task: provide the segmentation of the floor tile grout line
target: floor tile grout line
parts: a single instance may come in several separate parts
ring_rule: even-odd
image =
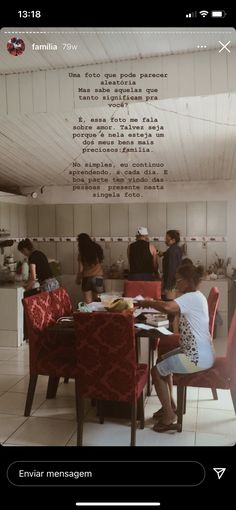
[[[28,417],[23,417],[26,419],[14,430],[15,431],[11,433],[5,440],[2,444],[4,445],[4,444],[11,436],[15,434],[20,427],[24,424],[25,424],[28,419]]]

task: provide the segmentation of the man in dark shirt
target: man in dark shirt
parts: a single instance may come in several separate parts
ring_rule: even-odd
[[[130,273],[128,277],[129,280],[148,281],[156,280],[155,273],[158,273],[158,263],[156,249],[154,245],[149,242],[148,231],[146,227],[140,227],[137,232],[136,241],[128,247],[128,258],[130,266]]]
[[[30,272],[30,276],[25,288],[27,291],[33,288],[37,279],[39,282],[41,291],[50,291],[54,290],[59,287],[58,281],[54,278],[47,258],[44,253],[38,250],[35,250],[31,240],[27,238],[19,242],[18,246],[18,250],[26,256],[28,257],[29,268]]]
[[[180,233],[176,230],[168,230],[166,234],[165,242],[168,248],[164,253],[158,252],[158,256],[163,256],[163,283],[166,299],[175,299],[176,296],[175,291],[175,278],[176,272],[178,268],[181,264],[182,256],[182,251],[178,244],[180,241]]]

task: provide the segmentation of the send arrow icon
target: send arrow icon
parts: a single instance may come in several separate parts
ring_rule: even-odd
[[[222,479],[221,478],[225,472],[226,470],[226,468],[214,468],[212,469],[216,472],[218,479]]]

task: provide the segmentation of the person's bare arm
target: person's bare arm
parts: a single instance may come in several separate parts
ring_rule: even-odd
[[[33,286],[37,278],[36,271],[36,265],[34,264],[30,264],[29,267],[29,279],[25,285],[24,286],[25,290],[30,290]]]
[[[83,265],[79,257],[78,258],[78,270],[76,278],[76,283],[79,285],[81,282],[83,270]]]
[[[156,272],[158,269],[158,258],[156,248],[153,244],[150,243],[149,246],[149,248],[153,258],[153,263],[154,271]]]
[[[162,312],[169,314],[175,314],[180,312],[180,310],[179,306],[174,300],[172,301],[165,301],[157,300],[159,301],[153,300],[142,300],[144,301],[139,301],[139,307],[142,308],[150,307]]]

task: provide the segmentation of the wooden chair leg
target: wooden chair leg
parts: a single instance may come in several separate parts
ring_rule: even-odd
[[[184,391],[183,396],[183,414],[186,414],[186,410],[187,394],[187,387],[183,387]]]
[[[139,362],[140,358],[141,346],[140,341],[140,337],[137,337],[136,340],[135,348],[136,350],[136,357],[137,363]]]
[[[58,377],[51,377],[50,375],[48,382],[47,392],[46,397],[48,399],[55,398],[56,396],[58,386],[60,378]]]
[[[30,375],[30,377],[27,395],[25,408],[24,412],[24,416],[30,416],[34,395],[38,377],[38,375]]]
[[[148,373],[147,390],[147,396],[149,396],[151,395],[152,385],[151,373],[152,363],[152,351],[151,340],[149,337],[149,344],[148,349],[149,347],[148,362]]]
[[[216,388],[211,388],[212,394],[214,400],[218,400],[218,397]]]
[[[154,364],[154,353],[155,349],[151,348],[151,368],[153,368]]]
[[[68,384],[69,380],[70,379],[65,377],[64,380],[64,384]]]
[[[236,415],[236,388],[231,388],[230,391],[233,404],[235,413]]]
[[[184,395],[185,391],[184,387],[180,386],[177,386],[177,420],[179,427],[179,432],[182,432],[183,417],[184,403]]]
[[[85,401],[84,399],[79,397],[79,395],[77,381],[75,381],[76,400],[76,404],[77,424],[77,446],[83,446],[83,431],[84,415],[85,405]]]
[[[136,427],[137,409],[137,401],[136,399],[133,403],[132,401],[131,410],[131,441],[130,446],[135,446],[136,444]]]
[[[140,429],[144,429],[145,422],[144,415],[144,399],[143,390],[138,400],[138,404],[137,402],[138,408],[138,412],[140,423]]]

